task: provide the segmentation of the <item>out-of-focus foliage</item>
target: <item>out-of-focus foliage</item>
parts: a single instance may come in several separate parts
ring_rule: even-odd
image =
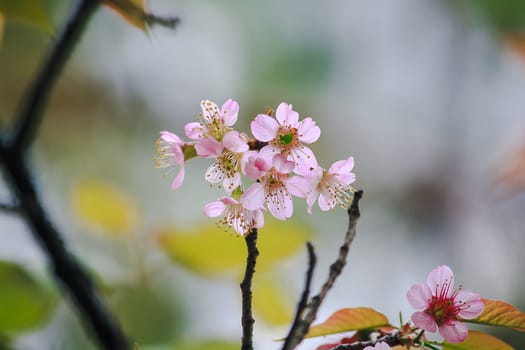
[[[236,350],[239,348],[239,344],[237,343],[221,341],[222,340],[210,340],[206,341],[192,342],[187,342],[178,344],[171,349],[175,350]]]
[[[482,314],[474,320],[464,320],[467,322],[477,323],[486,325],[507,327],[524,332],[525,330],[525,313],[519,310],[512,305],[503,301],[482,299],[485,306]]]
[[[306,336],[308,338],[338,333],[355,330],[362,330],[376,328],[389,325],[388,319],[381,313],[371,308],[365,307],[359,307],[357,308],[349,308],[338,310],[325,321],[319,324],[312,326]]]
[[[499,31],[506,32],[515,32],[525,29],[525,2],[521,0],[500,0],[496,1],[490,0],[467,0],[468,4],[476,9],[480,14],[486,18],[489,24],[490,24]]]
[[[294,301],[287,297],[289,291],[278,284],[278,280],[274,274],[268,273],[266,274],[256,274],[254,284],[253,307],[255,312],[262,320],[271,325],[284,325],[288,324],[292,321]]]
[[[49,34],[53,33],[53,26],[47,10],[43,0],[0,0],[0,15],[2,15],[8,20],[19,20],[33,25]],[[0,28],[2,24],[0,19]],[[1,28],[0,30],[0,39],[1,37]]]
[[[196,273],[214,277],[233,272],[239,273],[243,271],[246,258],[246,251],[244,239],[238,235],[226,232],[214,224],[210,224],[198,226],[192,230],[179,230],[173,227],[162,228],[159,233],[159,242],[162,248],[173,261]],[[312,229],[298,220],[291,220],[282,222],[272,219],[267,219],[264,227],[259,230],[258,243],[260,254],[257,264],[258,273],[267,270],[283,259],[291,256],[304,247],[307,239],[312,236]]]
[[[148,26],[146,19],[146,14],[144,8],[144,0],[103,0],[104,4],[109,7],[113,9],[120,15],[128,22],[134,26],[142,30],[146,30]]]
[[[178,305],[175,296],[169,297],[164,293],[151,287],[131,286],[127,286],[118,289],[111,298],[111,303],[121,323],[124,330],[132,340],[140,344],[160,344],[170,342],[177,338],[181,333],[184,322],[182,315],[182,311]]]
[[[56,297],[47,289],[30,275],[27,271],[17,264],[5,261],[0,261],[0,334],[15,333],[29,330],[42,324],[49,319],[56,305]]]
[[[445,342],[442,348],[444,350],[513,350],[514,348],[497,338],[493,336],[483,333],[475,331],[469,331],[468,335],[464,342],[456,344],[453,344]]]
[[[73,200],[74,208],[79,218],[97,230],[108,236],[120,237],[129,235],[132,230],[136,228],[138,220],[138,211],[136,203],[123,191],[113,184],[97,180],[88,180],[78,184],[73,192]]]

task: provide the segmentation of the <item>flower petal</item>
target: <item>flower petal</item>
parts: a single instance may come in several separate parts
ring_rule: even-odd
[[[292,198],[284,186],[279,188],[275,188],[272,193],[265,195],[268,197],[267,202],[268,209],[272,215],[276,218],[280,220],[285,220],[291,217],[293,212],[293,205]]]
[[[461,318],[468,319],[472,319],[480,316],[483,311],[485,307],[480,294],[468,291],[460,290],[454,300],[456,304],[462,308],[458,314]]]
[[[265,198],[264,187],[261,183],[253,183],[243,194],[240,199],[241,204],[242,203],[243,207],[249,210],[257,210],[263,208]]]
[[[321,192],[319,196],[318,201],[319,208],[323,211],[327,211],[335,207],[335,202],[331,201]]]
[[[224,173],[220,164],[218,161],[216,161],[208,167],[205,173],[205,178],[208,182],[213,184],[221,182],[225,177],[225,173]]]
[[[432,297],[432,292],[426,284],[420,283],[422,284],[416,284],[411,287],[407,293],[407,299],[411,306],[418,310],[423,310],[427,308],[430,301]]]
[[[286,186],[289,192],[294,196],[302,198],[306,198],[316,185],[315,180],[310,177],[305,177],[297,175],[295,176],[291,176],[286,179]]]
[[[223,139],[223,143],[224,147],[233,152],[240,153],[245,152],[249,150],[249,147],[247,143],[242,139],[241,138],[239,132],[234,130],[229,132],[224,135]]]
[[[181,145],[185,143],[176,135],[168,131],[161,131],[160,134],[160,138],[165,141],[171,143],[181,144]]]
[[[298,123],[298,127],[297,127],[299,139],[301,141],[309,144],[317,141],[320,136],[321,132],[320,128],[316,125],[315,121],[311,118],[306,118]]]
[[[319,167],[315,156],[312,150],[308,147],[303,145],[303,146],[298,147],[291,150],[290,158],[294,161],[296,165],[294,169],[294,172],[300,175],[308,176],[313,170]]]
[[[214,158],[219,156],[223,152],[224,148],[222,143],[210,137],[200,139],[195,145],[195,148],[197,155],[202,157],[209,158]]]
[[[184,131],[186,136],[191,139],[194,140],[199,140],[203,137],[204,131],[203,125],[201,123],[197,122],[190,122],[192,123],[187,123],[184,127]]]
[[[454,279],[454,275],[452,271],[449,267],[445,265],[441,265],[433,269],[429,274],[427,278],[427,284],[434,294],[437,290],[438,295],[444,288],[447,290],[446,297],[450,296],[453,292]]]
[[[316,189],[315,189],[307,196],[306,200],[307,204],[307,212],[312,215],[312,211],[311,210],[315,202],[319,195],[319,191]]]
[[[174,179],[171,185],[172,190],[174,190],[178,189],[181,185],[184,179],[185,175],[185,170],[184,166],[181,166],[178,173]]]
[[[414,324],[419,328],[423,329],[430,332],[436,332],[437,329],[437,325],[435,319],[431,316],[423,312],[418,311],[413,314],[412,315],[411,319]]]
[[[237,172],[235,173],[234,173],[233,177],[229,176],[224,177],[223,185],[224,189],[227,194],[231,194],[236,188],[238,188],[241,182],[241,174]]]
[[[329,169],[328,172],[335,175],[336,174],[344,174],[351,173],[352,170],[354,166],[354,161],[353,157],[349,157],[348,159],[338,161],[332,164]]]
[[[237,120],[238,116],[239,108],[239,104],[235,101],[231,99],[228,99],[222,106],[221,110],[221,114],[223,119],[224,124],[227,126],[231,126],[235,124]]]
[[[276,118],[280,125],[288,125],[294,127],[296,127],[297,122],[298,124],[299,115],[295,110],[294,112],[292,105],[284,102],[283,102],[277,107],[276,114]]]
[[[439,326],[439,332],[444,339],[450,343],[459,343],[463,342],[466,338],[468,334],[468,327],[464,323],[457,321],[450,321],[445,323],[444,323]]]
[[[276,120],[267,115],[259,114],[250,124],[252,134],[253,134],[256,139],[263,142],[267,142],[273,139],[277,134],[279,127],[279,125]]]
[[[215,119],[219,118],[219,109],[217,105],[213,102],[208,100],[201,101],[202,116],[205,122],[208,123],[212,123]]]
[[[221,215],[225,211],[226,207],[225,203],[222,202],[224,201],[218,200],[220,201],[216,201],[208,203],[204,208],[204,214],[209,217],[217,217]]]
[[[276,154],[272,159],[272,163],[274,168],[276,169],[278,173],[285,174],[291,173],[296,164],[292,161],[288,161],[285,157],[280,154]]]

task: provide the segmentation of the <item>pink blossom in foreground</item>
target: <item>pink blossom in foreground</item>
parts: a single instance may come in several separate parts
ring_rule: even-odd
[[[246,142],[237,131],[230,131],[224,136],[223,140],[224,148],[221,150],[222,154],[218,155],[214,163],[210,166],[208,168],[205,174],[206,180],[211,183],[218,183],[222,182],[225,190],[229,195],[230,193],[241,185],[241,163],[240,161],[244,152],[248,151],[248,146]]]
[[[363,350],[390,350],[391,348],[387,343],[383,342],[377,342],[374,347],[370,346],[365,347]]]
[[[291,176],[291,173],[295,166],[295,162],[286,160],[283,155],[277,154],[272,159],[272,167],[259,179],[264,188],[264,194],[268,209],[273,216],[281,221],[291,217],[293,212],[293,206],[292,195],[304,198],[311,189],[303,176]]]
[[[209,217],[218,217],[222,215],[222,219],[218,223],[232,228],[239,234],[244,235],[254,228],[261,228],[264,224],[263,208],[264,198],[264,193],[259,183],[255,183],[237,200],[231,197],[225,196],[221,197],[218,201],[212,202],[207,204],[204,209],[204,213]]]
[[[354,161],[352,156],[347,159],[335,162],[327,171],[319,167],[311,172],[310,178],[314,178],[316,184],[314,189],[310,193],[307,198],[308,211],[311,215],[311,209],[317,199],[319,207],[323,211],[327,211],[338,205],[346,209],[353,196],[353,189],[351,185],[355,180],[355,174],[351,172],[354,166]]]
[[[179,171],[172,183],[171,187],[174,190],[181,186],[185,175],[184,160],[184,149],[185,143],[176,135],[167,131],[162,131],[160,134],[160,138],[156,141],[157,153],[157,157],[154,158],[156,163],[157,168],[172,168],[165,174],[167,174],[179,167]]]
[[[481,295],[472,292],[461,290],[461,286],[457,289],[453,290],[454,280],[454,276],[452,270],[447,266],[443,265],[437,267],[430,272],[425,283],[413,285],[407,293],[407,298],[410,304],[415,308],[422,311],[415,312],[411,318],[415,325],[424,330],[431,332],[438,330],[442,337],[447,341],[451,343],[459,343],[465,340],[468,334],[468,328],[464,323],[459,321],[460,318],[467,319],[472,319],[477,317],[483,312],[484,306]]]
[[[251,123],[251,131],[257,140],[269,143],[260,150],[261,154],[269,154],[272,156],[276,154],[282,154],[289,160],[295,161],[295,167],[294,171],[302,175],[306,175],[311,169],[317,168],[317,161],[311,149],[304,145],[313,143],[320,137],[320,129],[311,118],[306,118],[299,122],[299,114],[291,108],[293,106],[283,102],[277,107],[276,114],[276,119],[264,114],[259,114]]]

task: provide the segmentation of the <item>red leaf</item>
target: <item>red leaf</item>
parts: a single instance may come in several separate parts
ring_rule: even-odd
[[[457,343],[453,344],[445,342],[442,348],[444,350],[514,350],[512,347],[499,339],[495,337],[481,332],[473,331],[469,331],[467,338],[461,343]]]

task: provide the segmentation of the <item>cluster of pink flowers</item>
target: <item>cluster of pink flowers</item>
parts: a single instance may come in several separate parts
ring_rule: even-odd
[[[233,228],[239,234],[244,235],[254,228],[261,228],[265,222],[263,212],[267,209],[276,219],[285,220],[291,217],[293,212],[293,196],[306,199],[309,214],[316,200],[321,210],[326,211],[338,205],[346,209],[353,196],[354,190],[351,185],[355,180],[355,176],[352,172],[354,162],[352,157],[336,162],[326,170],[319,166],[315,155],[307,145],[316,142],[322,132],[311,117],[299,121],[299,114],[293,110],[292,105],[283,102],[277,107],[274,118],[271,112],[257,115],[250,125],[253,138],[233,128],[239,113],[239,106],[236,101],[229,99],[220,108],[213,102],[206,100],[201,102],[202,113],[198,117],[198,121],[185,124],[184,133],[191,141],[183,141],[179,136],[163,130],[157,143],[157,167],[179,169],[171,188],[176,189],[181,186],[185,175],[185,161],[196,156],[213,159],[205,174],[205,180],[212,184],[218,184],[225,190],[225,195],[205,206],[204,213],[209,217],[221,217],[220,223]]]

